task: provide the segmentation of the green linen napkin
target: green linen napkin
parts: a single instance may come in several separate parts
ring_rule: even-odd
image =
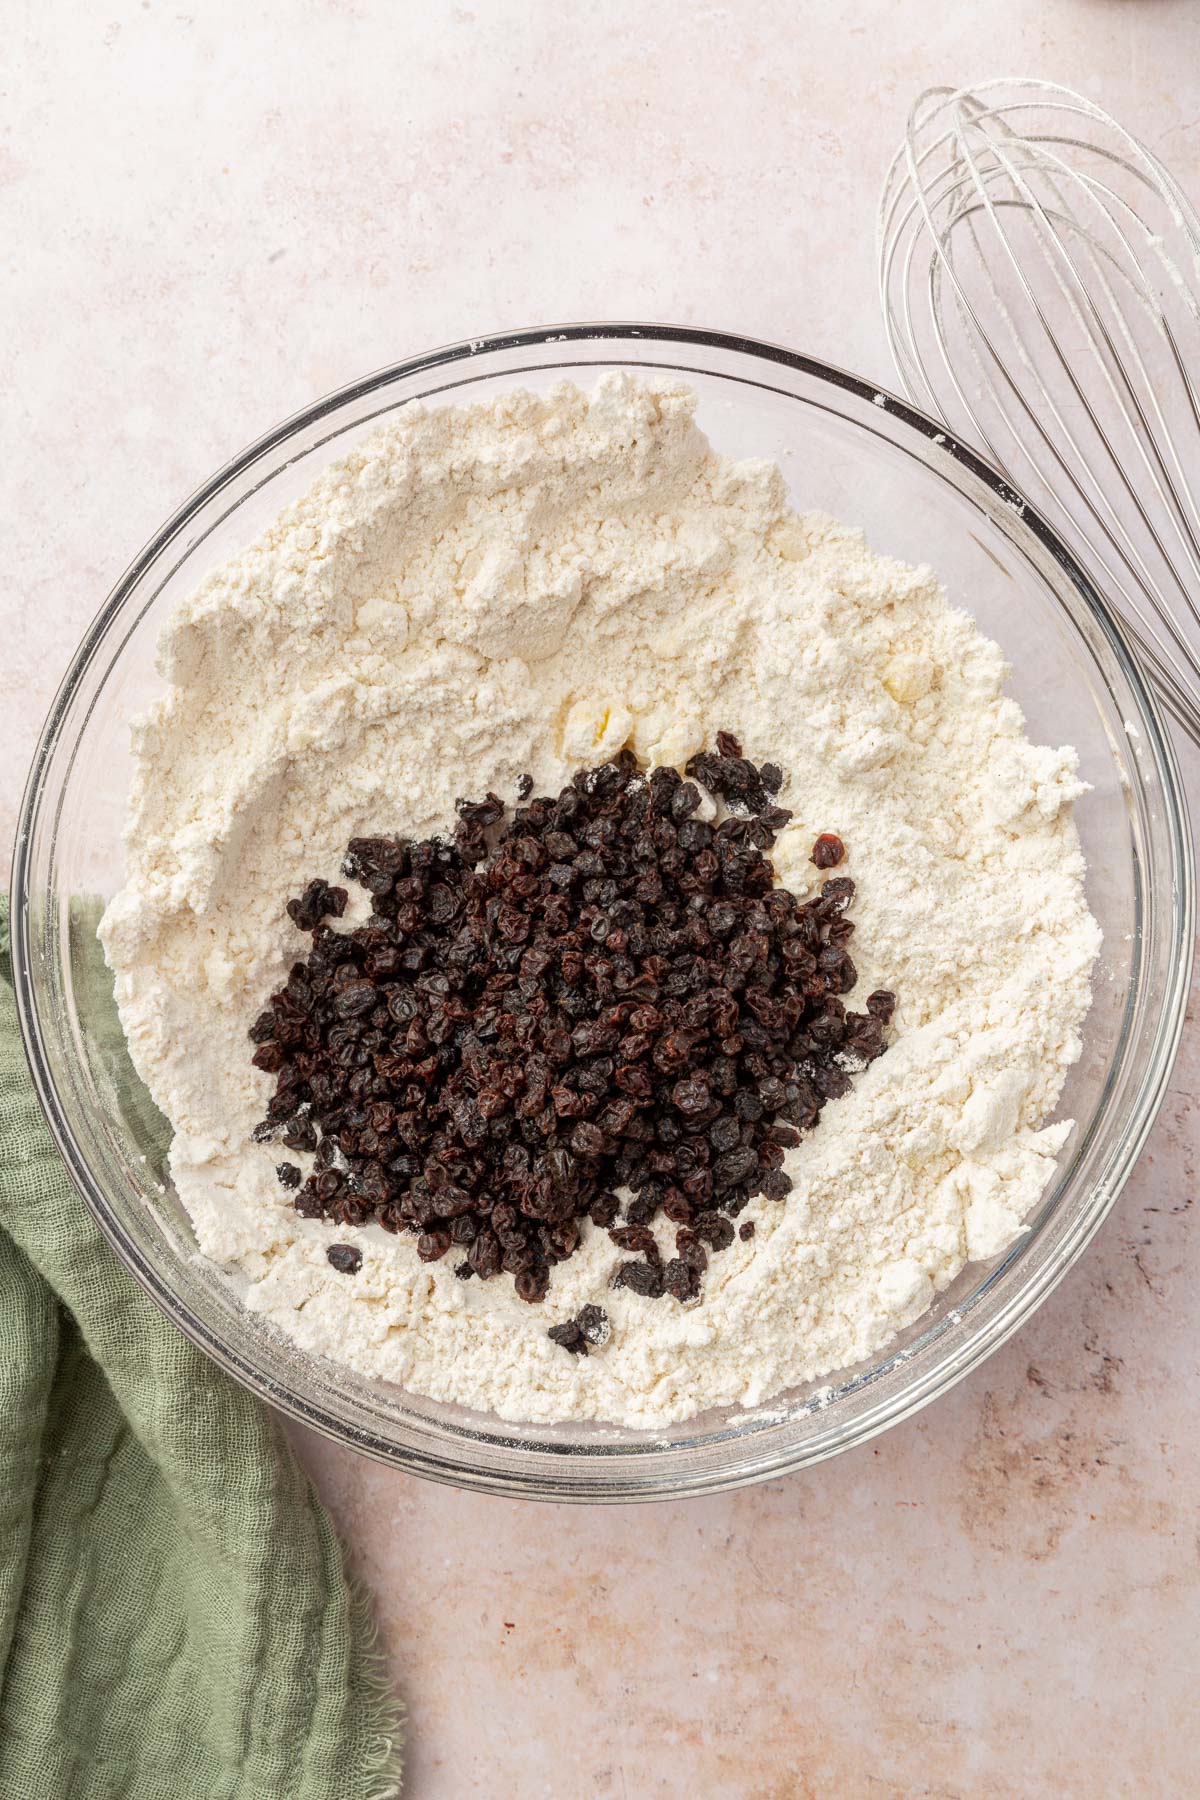
[[[9,1800],[384,1800],[399,1793],[400,1719],[377,1647],[369,1601],[347,1572],[337,1537],[272,1414],[218,1370],[164,1318],[108,1248],[56,1156],[27,1073],[12,999],[7,905],[0,901],[0,1797]]]

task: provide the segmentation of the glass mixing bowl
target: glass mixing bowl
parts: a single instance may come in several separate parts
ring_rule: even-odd
[[[229,1372],[289,1414],[361,1451],[428,1477],[493,1492],[576,1500],[659,1498],[716,1490],[810,1464],[864,1440],[932,1400],[995,1349],[1050,1292],[1105,1218],[1145,1138],[1164,1090],[1183,1020],[1191,953],[1193,865],[1176,764],[1157,711],[1111,612],[1049,529],[985,464],[908,406],[849,375],[774,346],[684,328],[578,326],[514,333],[439,350],[354,383],[273,430],[213,478],[166,523],[120,581],[78,650],[52,709],[29,779],[13,869],[13,953],[19,1007],[35,1084],[71,1174],[109,1241],[169,1317]],[[1083,1055],[1063,1092],[1062,1114],[1076,1121],[1051,1185],[1018,1243],[990,1265],[972,1265],[880,1359],[780,1397],[754,1412],[720,1411],[656,1433],[580,1424],[525,1428],[422,1398],[301,1351],[241,1305],[233,1286],[199,1255],[165,1165],[162,1123],[129,1063],[104,984],[95,980],[94,904],[122,884],[121,828],[131,767],[128,722],[158,690],[153,646],[166,615],[212,568],[244,546],[331,461],[407,404],[478,400],[516,383],[541,389],[567,376],[587,382],[612,369],[668,371],[697,389],[700,422],[723,454],[778,459],[801,509],[822,509],[864,526],[875,549],[936,567],[951,593],[1005,649],[1033,740],[1074,743],[1091,788],[1077,810],[1089,867],[1088,897],[1105,935]]]

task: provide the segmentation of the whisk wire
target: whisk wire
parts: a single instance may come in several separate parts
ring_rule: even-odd
[[[1170,490],[1170,477],[1134,384],[1097,305],[1096,300],[1035,191],[1024,181],[1015,163],[998,151],[999,166],[1010,175],[1017,192],[1026,198],[1043,237],[1064,298],[1078,319],[1076,293],[1085,311],[1081,321],[1088,330],[1088,313],[1112,362],[1099,355],[1095,360],[1130,432],[1135,448],[1162,504],[1170,510],[1178,505],[1178,495],[1163,489],[1164,478]],[[1032,304],[1062,370],[1087,413],[1111,462],[1121,468],[1105,428],[1091,405],[1085,388],[1078,380],[1033,289],[1006,241],[1006,248],[1024,290]],[[1190,591],[1142,505],[1136,489],[1129,490],[1141,518],[1171,570],[1186,604],[1200,623]],[[1132,334],[1125,334],[1135,356],[1145,393],[1163,430],[1165,425],[1154,387]],[[1200,577],[1200,556],[1194,535],[1183,515],[1179,533],[1196,575]],[[1101,261],[1092,257],[1096,278],[1107,298],[1117,305]],[[1095,191],[1055,156],[1050,165],[1087,188],[1088,198],[1096,199]],[[1104,209],[1123,246],[1133,252],[1111,213]],[[1131,402],[1142,430],[1134,430],[1126,402]],[[1063,265],[1074,279],[1076,292],[1063,280]],[[1120,385],[1113,380],[1112,367],[1120,377]],[[1091,337],[1088,348],[1095,349],[1095,339]]]
[[[930,272],[935,285],[930,304],[935,312],[942,306],[937,287],[941,273],[945,273],[953,285],[956,303],[974,326],[977,343],[971,347],[986,349],[1017,404],[1025,413],[1029,424],[1042,440],[1047,451],[1079,497],[1091,504],[1098,503],[1109,515],[1116,530],[1124,538],[1124,548],[1100,522],[1119,554],[1132,556],[1132,571],[1137,579],[1149,581],[1149,573],[1138,557],[1136,549],[1103,491],[1099,487],[1093,501],[1084,493],[1071,466],[1065,459],[1010,374],[1001,355],[962,287],[952,261],[939,238],[937,242],[938,261]],[[1000,454],[962,387],[943,338],[938,338],[938,347],[943,359],[947,378],[993,460],[1002,461]],[[1087,473],[1087,464],[1081,449],[1055,404],[1052,396],[1047,396],[1050,410],[1068,447],[1074,452],[1080,467]],[[984,381],[990,385],[993,402],[1010,427],[1020,447],[1022,440],[1006,411],[1003,400],[976,355],[976,366]],[[1006,317],[1000,293],[993,286],[991,294],[994,309],[1000,317]],[[1186,641],[1175,633],[1181,653],[1191,655]],[[1074,378],[1068,367],[1067,374],[1074,388]],[[1105,564],[1106,572],[1113,580],[1113,571]],[[970,216],[965,210],[960,216]]]
[[[1027,206],[1046,250],[1059,290],[1075,318],[1087,328],[1087,321],[1082,319],[1060,265],[1064,264],[1076,281],[1083,304],[1090,309],[1103,341],[1123,381],[1125,394],[1115,382],[1101,355],[1095,359],[1125,424],[1133,434],[1135,446],[1162,502],[1169,507],[1171,502],[1161,485],[1160,473],[1166,475],[1160,460],[1156,470],[1147,454],[1146,436],[1134,432],[1124,395],[1131,397],[1145,432],[1148,428],[1134,386],[1091,295],[1037,193],[1023,180],[1017,164],[993,141],[989,141],[1000,171],[1009,177],[1021,206]],[[1110,462],[1120,472],[1120,462],[1102,422],[1089,401],[1086,389],[1080,384],[1045,311],[1030,284],[1011,243],[999,225],[996,207],[968,136],[963,142],[963,154],[974,189],[996,230],[998,242],[1074,396],[1091,423]],[[1191,604],[1185,583],[1134,489],[1133,500],[1144,526],[1151,532],[1186,600]],[[972,320],[1002,373],[1005,365],[973,311]],[[1093,258],[1094,272],[1109,298],[1113,297],[1103,266]],[[1048,393],[1051,410],[1060,428],[1066,430],[1065,423]],[[1120,522],[1100,489],[1100,497],[1120,531]],[[1089,335],[1088,350],[1097,351],[1095,336]],[[1068,204],[1060,192],[1058,196],[1066,218]],[[944,247],[939,243],[939,255],[950,266]],[[992,300],[999,309],[999,295],[993,285]],[[1003,123],[1002,115],[991,113],[984,115]],[[1145,366],[1139,355],[1139,366],[1145,379]],[[1071,438],[1071,446],[1078,454],[1080,446]],[[1059,167],[1059,159],[1052,158],[1050,166]],[[1121,233],[1121,241],[1127,249],[1129,244]],[[1146,570],[1141,570],[1142,579],[1149,579]],[[961,305],[961,286],[956,282]],[[1152,398],[1154,390],[1146,383]]]
[[[1053,83],[998,81],[969,90],[930,89],[914,103],[906,137],[887,175],[880,207],[879,279],[888,339],[901,381],[913,400],[977,443],[1051,518],[1117,607],[1170,713],[1200,742],[1200,394],[1190,369],[1200,363],[1200,223],[1178,184],[1146,147],[1089,100]]]

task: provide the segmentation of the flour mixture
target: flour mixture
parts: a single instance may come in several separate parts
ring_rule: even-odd
[[[721,460],[696,427],[687,389],[609,376],[588,395],[570,386],[463,409],[412,411],[361,446],[178,612],[163,634],[164,697],[136,728],[126,881],[100,928],[134,1062],[175,1131],[171,1169],[204,1251],[240,1284],[247,1302],[304,1347],[427,1395],[526,1420],[589,1418],[654,1428],[717,1405],[748,1405],[876,1353],[972,1260],[992,1257],[1011,1242],[1048,1181],[1070,1124],[1045,1125],[1079,1046],[1099,932],[1087,909],[1071,802],[1081,791],[1074,752],[1030,745],[997,648],[948,603],[933,573],[876,556],[852,527],[791,512],[774,465]],[[437,1234],[304,1215],[298,1195],[315,1193],[314,1135],[261,1141],[276,1080],[247,1034],[312,944],[284,902],[344,882],[348,903],[318,931],[355,932],[372,914],[368,892],[341,872],[351,839],[447,840],[459,801],[559,794],[576,772],[624,755],[626,770],[711,770],[718,730],[773,788],[760,796],[775,879],[803,905],[822,896],[821,843],[837,842],[835,875],[853,895],[855,985],[844,997],[887,1048],[852,1058],[810,1129],[782,1133],[767,1190],[744,1195],[694,1282],[615,1284],[625,1213],[584,1216],[565,1256],[535,1279],[484,1267],[468,1280]],[[671,1256],[676,1219],[656,1217],[649,1229]],[[705,789],[693,816],[716,823],[721,809]]]

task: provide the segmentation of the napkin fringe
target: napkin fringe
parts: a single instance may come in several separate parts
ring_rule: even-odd
[[[354,1622],[354,1637],[359,1650],[361,1684],[373,1712],[380,1722],[380,1728],[366,1755],[363,1771],[368,1783],[363,1792],[363,1800],[397,1800],[402,1787],[402,1757],[406,1709],[394,1688],[372,1598],[368,1590],[356,1576],[349,1575],[351,1617]]]

